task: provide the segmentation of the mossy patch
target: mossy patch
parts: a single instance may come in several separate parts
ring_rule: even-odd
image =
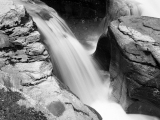
[[[7,91],[3,89],[1,89],[0,92],[0,119],[3,120],[47,120],[47,119],[43,113],[41,111],[37,111],[33,108],[28,108],[25,106],[21,106],[17,104],[17,100],[18,101],[21,99],[25,100],[20,93],[11,91],[12,90],[7,90]]]

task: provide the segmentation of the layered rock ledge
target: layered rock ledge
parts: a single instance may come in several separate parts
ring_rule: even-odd
[[[110,72],[113,90],[113,99],[117,102],[121,104],[129,113],[141,113],[155,116],[160,117],[159,112],[160,114],[160,55],[160,20],[156,18],[127,16],[125,17],[121,17],[117,20],[112,22],[108,30],[107,38],[110,42],[110,52],[111,58],[109,72]]]
[[[141,16],[140,8],[138,8],[139,3],[133,0],[106,0],[106,14],[104,18],[101,23],[101,26],[99,27],[103,28],[103,33],[100,37],[98,41],[97,47],[95,53],[93,55],[96,61],[98,61],[99,65],[100,65],[101,69],[109,71],[110,59],[110,45],[109,47],[110,41],[109,42],[107,34],[108,28],[109,26],[112,21],[116,20],[120,17],[125,16],[130,16],[132,15],[137,16]]]
[[[52,72],[54,67],[50,61],[50,56],[48,53],[44,44],[42,44],[43,39],[41,36],[35,23],[22,5],[14,5],[12,0],[0,0],[0,63],[0,105],[1,103],[0,112],[0,119],[10,119],[14,120],[14,118],[17,120],[49,120],[53,119],[58,120],[100,120],[101,118],[97,112],[93,109],[83,104],[75,95],[71,93],[67,86],[63,84],[54,76]],[[23,96],[28,96],[31,100],[28,102],[22,102],[29,100]],[[44,109],[38,109],[37,106],[39,106]]]

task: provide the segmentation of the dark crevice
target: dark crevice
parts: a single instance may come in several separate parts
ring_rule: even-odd
[[[12,58],[9,57],[7,60],[10,65],[15,66],[16,62],[14,62],[13,63]]]
[[[27,22],[31,21],[31,17],[30,16],[26,11],[25,9],[25,16],[21,17],[20,24],[19,22],[18,26],[24,27],[26,23],[29,23]]]
[[[24,47],[20,45],[14,45],[12,44],[11,46],[7,47],[0,48],[0,51],[3,51],[7,53],[11,51],[16,52],[18,50],[22,50]]]
[[[142,23],[144,27],[146,27],[151,29],[155,31],[160,31],[160,29],[157,29],[147,25],[148,24]]]
[[[12,31],[6,31],[5,34],[9,36],[10,35],[14,33],[14,30],[10,30]],[[8,29],[10,28],[5,28]]]
[[[88,116],[90,115],[82,111],[75,108],[72,104],[72,103],[65,102],[65,104],[71,105],[73,107],[74,111],[79,112],[77,113],[82,113],[84,115]]]
[[[21,85],[27,87],[35,86],[47,80],[42,80],[43,78],[37,79],[35,80],[36,83],[21,83]],[[37,83],[36,81],[38,81]],[[45,77],[44,77],[45,78]]]

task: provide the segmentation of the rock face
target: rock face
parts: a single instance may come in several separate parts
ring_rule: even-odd
[[[30,98],[30,97],[19,91],[13,88],[6,88],[5,86],[1,85],[0,86],[0,96],[1,94],[0,101],[0,111],[1,111],[0,115],[0,119],[3,120],[52,120],[57,118],[49,112],[50,111],[45,108],[47,107],[44,107],[34,100]]]
[[[115,21],[112,22],[108,30],[108,39],[111,44],[111,61],[109,70],[111,75],[111,79],[113,88],[113,99],[118,102],[126,109],[132,102],[133,104],[128,108],[128,113],[138,113],[136,112],[153,115],[152,113],[159,118],[160,106],[160,68],[159,66],[160,62],[160,35],[159,37],[160,31],[160,24],[159,19],[155,18],[145,17],[122,17]],[[140,102],[133,103],[134,101],[138,101]],[[151,110],[146,112],[146,109]],[[137,111],[134,109],[140,109]],[[155,112],[150,112],[152,111],[157,111]],[[148,106],[145,104],[149,104]]]
[[[124,16],[128,16],[132,15],[136,16],[140,16],[141,14],[138,7],[138,3],[133,0],[106,0],[106,15],[104,19],[103,19],[101,24],[100,27],[103,28],[103,32],[104,32],[99,39],[98,42],[96,50],[93,56],[98,62],[103,70],[107,71],[109,70],[110,58],[110,41],[106,38],[108,38],[107,31],[108,31],[108,27],[112,21],[117,20],[119,17]]]
[[[157,19],[146,17],[136,17],[138,18],[130,17],[123,17],[119,19],[119,17],[124,16],[131,16],[129,15],[140,16],[142,11],[139,11],[138,4],[131,0],[107,0],[106,9],[106,16],[104,20],[104,34],[99,38],[97,46],[96,51],[93,56],[98,62],[102,67],[103,70],[107,71],[109,70],[111,78],[113,90],[113,94],[112,99],[117,102],[121,104],[124,109],[129,113],[141,113],[155,116],[159,117],[160,110],[159,101],[159,74],[160,70],[159,65],[159,27],[160,25]],[[116,19],[118,21],[111,22]],[[110,24],[109,30],[107,29]]]
[[[0,0],[0,87],[0,98],[1,110],[0,119],[13,119],[13,115],[16,120],[49,120],[53,119],[58,120],[100,120],[101,118],[99,114],[92,109],[84,105],[75,95],[71,93],[69,89],[58,80],[52,73],[53,67],[50,61],[50,57],[45,47],[41,42],[42,38],[41,38],[36,25],[30,16],[22,5],[14,5],[12,0]],[[32,99],[28,102],[24,102],[29,100],[27,99]],[[29,96],[29,98],[23,97],[25,96]],[[15,111],[13,114],[9,113]],[[37,109],[41,107],[43,109]],[[6,114],[10,114],[7,117]]]
[[[136,0],[106,0],[106,15],[103,22],[104,22],[104,31],[106,34],[107,30],[108,25],[109,27],[110,22],[114,21],[112,20],[117,20],[118,18],[122,16],[126,16],[133,15],[140,16],[140,12],[138,8],[138,4],[140,4],[134,1]]]

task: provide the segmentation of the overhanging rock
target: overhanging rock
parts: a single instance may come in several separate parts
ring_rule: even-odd
[[[114,100],[118,102],[126,109],[132,102],[137,101],[145,101],[149,103],[153,106],[160,108],[160,80],[160,20],[156,18],[144,17],[135,17],[128,16],[122,17],[117,20],[112,22],[109,28],[108,33],[108,38],[111,44],[111,59],[110,70],[111,78],[113,89],[113,95]]]

